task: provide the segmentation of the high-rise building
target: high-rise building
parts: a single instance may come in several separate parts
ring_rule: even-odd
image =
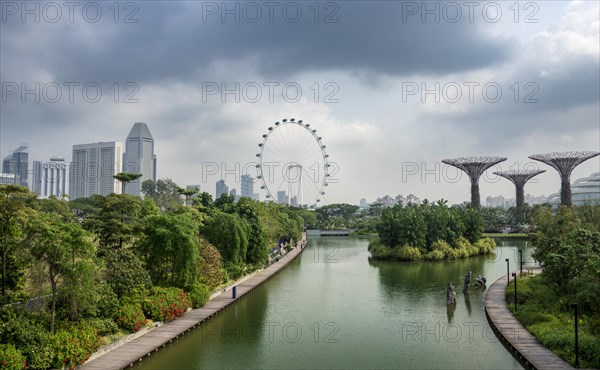
[[[2,173],[15,175],[15,184],[23,186],[28,188],[28,154],[29,156],[28,149],[29,149],[28,144],[21,144],[18,148],[12,151],[8,156],[3,159],[2,168]]]
[[[289,202],[288,196],[287,195],[285,191],[277,191],[277,202],[280,204],[288,204]]]
[[[229,194],[229,189],[224,180],[220,180],[216,183],[216,187],[215,200],[219,198],[222,194]]]
[[[16,183],[16,176],[13,174],[11,174],[0,172],[0,185],[15,185]]]
[[[235,201],[239,200],[240,196],[237,195],[237,192],[235,188],[233,190],[232,188],[229,194],[229,195],[233,197]]]
[[[95,194],[107,196],[112,193],[121,194],[121,183],[112,177],[122,171],[123,143],[118,141],[77,145],[73,145],[73,155],[70,172],[70,198],[72,200],[83,197],[88,197]]]
[[[253,198],[254,192],[254,178],[251,176],[247,174],[241,176],[241,197],[244,197]]]
[[[361,210],[365,210],[369,208],[369,204],[367,202],[365,198],[361,198],[359,204],[359,209]]]
[[[61,197],[69,194],[69,182],[70,164],[66,162],[64,158],[56,157],[51,157],[49,161],[33,161],[33,171],[32,190],[39,194],[40,198],[47,198],[53,195],[60,198]]]
[[[154,153],[154,140],[146,124],[142,122],[136,122],[133,126],[129,134],[126,139],[125,148],[125,152],[123,156],[123,172],[132,173],[138,173],[143,175],[139,178],[126,184],[125,193],[138,196],[141,194],[141,185],[144,181],[149,180],[156,181],[156,157]]]

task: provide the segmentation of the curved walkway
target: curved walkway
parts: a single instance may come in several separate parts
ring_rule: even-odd
[[[301,246],[303,246],[307,236],[303,233],[303,241],[284,256],[278,261],[270,265],[263,270],[236,285],[236,299],[232,298],[232,291],[224,292],[211,299],[201,308],[192,310],[175,320],[165,324],[101,356],[82,365],[77,369],[94,370],[111,370],[122,369],[140,361],[145,357],[193,329],[206,320],[214,316],[231,304],[270,278],[287,265],[304,250]]]
[[[528,367],[541,370],[550,369],[574,369],[574,368],[541,344],[537,340],[534,336],[525,329],[511,313],[507,305],[505,298],[505,291],[507,279],[507,274],[497,280],[490,286],[485,295],[485,307],[486,315],[491,326],[495,333],[510,351]]]

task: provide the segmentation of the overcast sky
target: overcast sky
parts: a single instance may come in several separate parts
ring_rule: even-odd
[[[159,178],[171,178],[180,185],[200,184],[202,189],[214,194],[216,181],[223,176],[230,187],[240,188],[232,169],[254,162],[261,137],[274,122],[287,118],[301,119],[317,130],[336,169],[324,201],[356,203],[363,197],[370,201],[380,196],[412,193],[421,198],[446,199],[455,204],[469,199],[469,181],[441,164],[441,159],[474,155],[496,155],[509,158],[494,170],[537,167],[548,170],[526,186],[525,192],[544,196],[559,190],[560,180],[554,169],[527,159],[528,155],[553,151],[600,149],[600,10],[598,1],[473,2],[340,1],[336,2],[225,2],[175,1],[107,2],[57,3],[1,1],[0,66],[2,85],[2,108],[0,114],[0,155],[4,157],[21,143],[30,144],[30,160],[45,160],[57,154],[71,161],[72,145],[102,141],[124,140],[135,121],[147,122],[155,140]],[[483,204],[487,195],[514,196],[514,185],[489,173],[480,181]],[[600,171],[600,157],[581,164],[573,173],[573,180]],[[214,171],[214,163],[224,164],[230,172]],[[306,141],[307,157],[316,148]],[[286,162],[286,150],[276,153]]]

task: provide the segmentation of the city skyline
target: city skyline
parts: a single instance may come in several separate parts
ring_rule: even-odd
[[[368,2],[337,2],[337,11],[326,22],[322,8],[316,23],[308,3],[303,3],[303,18],[296,23],[279,17],[252,22],[202,13],[202,7],[189,2],[140,2],[137,23],[114,22],[107,7],[100,22],[92,23],[83,19],[55,22],[22,22],[20,16],[10,16],[2,25],[1,54],[11,56],[2,62],[2,109],[0,113],[0,152],[3,157],[22,142],[30,143],[29,157],[37,160],[57,156],[70,159],[70,144],[122,140],[133,122],[145,122],[151,127],[159,160],[156,178],[170,178],[180,184],[199,184],[210,190],[220,178],[238,188],[245,168],[252,178],[257,145],[268,127],[285,118],[301,119],[318,130],[337,170],[322,203],[354,203],[362,197],[372,200],[385,194],[418,193],[419,197],[459,203],[469,199],[468,179],[440,163],[446,157],[491,155],[507,157],[507,161],[487,171],[480,180],[481,199],[491,195],[513,196],[514,187],[491,172],[523,169],[548,170],[526,185],[528,193],[549,195],[559,190],[560,177],[546,166],[528,159],[532,153],[573,150],[597,150],[600,146],[600,40],[597,18],[600,3],[588,1],[536,2],[535,15],[500,2],[502,16],[492,22],[478,7],[471,20],[465,7],[459,20],[450,23],[447,14],[405,14],[404,2],[392,2],[383,7],[370,7]],[[599,170],[600,158],[594,158],[575,169],[573,178],[581,178]],[[94,93],[99,87],[101,94],[96,102]]]

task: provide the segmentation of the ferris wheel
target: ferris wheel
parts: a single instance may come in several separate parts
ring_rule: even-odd
[[[268,128],[267,133],[262,135],[263,141],[258,144],[259,148],[257,170],[257,177],[261,182],[261,188],[267,193],[266,198],[282,204],[303,207],[317,207],[325,198],[325,190],[329,183],[331,164],[321,137],[317,134],[317,130],[299,120],[293,118],[289,120],[285,119]]]

